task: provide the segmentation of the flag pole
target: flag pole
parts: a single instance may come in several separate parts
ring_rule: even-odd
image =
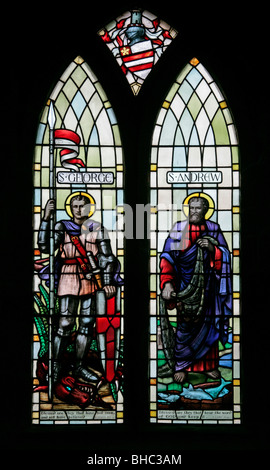
[[[55,288],[54,283],[54,218],[54,211],[50,216],[50,240],[49,263],[49,307],[48,330],[48,397],[49,401],[52,401],[52,359],[53,355],[52,344],[52,317],[54,313],[55,301],[55,296],[54,292]],[[50,101],[48,116],[49,134],[49,199],[55,199],[55,194],[54,185],[55,181],[54,176],[54,137],[55,115],[54,110],[53,103],[54,102]]]

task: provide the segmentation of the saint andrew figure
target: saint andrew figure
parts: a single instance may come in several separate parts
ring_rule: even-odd
[[[226,343],[228,336],[228,323],[232,308],[232,300],[230,254],[226,241],[218,224],[207,219],[213,211],[213,204],[210,208],[211,198],[206,195],[197,193],[187,198],[189,209],[189,220],[177,222],[166,239],[160,261],[160,279],[161,297],[165,301],[166,309],[176,308],[178,321],[175,338],[174,359],[174,381],[180,383],[185,382],[190,371],[203,373],[210,378],[216,379],[220,377],[220,373],[218,369],[218,341]]]

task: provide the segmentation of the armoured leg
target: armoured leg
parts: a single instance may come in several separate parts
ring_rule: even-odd
[[[78,305],[78,301],[75,297],[66,296],[60,298],[60,315],[58,327],[54,340],[54,351],[53,355],[54,359],[53,367],[54,373],[54,383],[58,380],[61,370],[63,355],[69,342],[70,337],[75,321],[75,316],[77,309]]]
[[[95,318],[94,316],[91,316],[91,297],[81,300],[81,305],[79,321],[79,326],[76,339],[76,358],[75,375],[78,377],[88,381],[97,381],[98,377],[92,372],[89,372],[84,366],[84,361],[90,346]]]

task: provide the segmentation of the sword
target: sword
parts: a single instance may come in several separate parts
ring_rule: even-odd
[[[99,267],[96,263],[95,259],[92,253],[91,251],[87,252],[87,257],[91,268],[91,272],[85,275],[86,279],[90,279],[93,276],[96,282],[99,289],[100,291],[103,287],[101,275],[101,271]]]
[[[49,301],[48,336],[48,397],[49,401],[52,401],[52,357],[53,353],[52,348],[52,317],[54,313],[55,304],[54,291],[54,222],[54,212],[50,216],[50,240],[49,263]],[[56,121],[54,110],[53,103],[54,102],[50,101],[48,116],[49,134],[49,195],[50,199],[54,199],[55,194],[54,187],[54,131],[55,119]]]

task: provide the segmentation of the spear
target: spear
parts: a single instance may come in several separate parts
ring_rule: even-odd
[[[49,263],[49,306],[48,339],[48,361],[49,359],[48,368],[48,397],[49,401],[52,401],[52,358],[53,354],[52,347],[52,318],[54,311],[55,302],[54,293],[54,225],[54,213],[51,213],[50,218],[50,240]],[[53,103],[54,102],[50,101],[48,116],[49,134],[49,195],[50,199],[54,199],[54,181],[54,137],[55,115],[54,110]]]

